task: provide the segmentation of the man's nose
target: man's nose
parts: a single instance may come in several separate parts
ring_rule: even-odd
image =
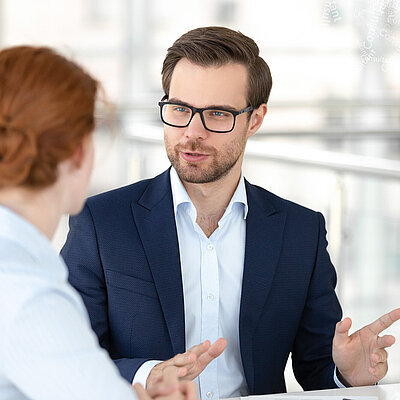
[[[189,138],[203,138],[207,136],[208,134],[207,130],[205,128],[201,119],[200,113],[196,112],[198,113],[195,113],[190,123],[185,129],[185,136]]]

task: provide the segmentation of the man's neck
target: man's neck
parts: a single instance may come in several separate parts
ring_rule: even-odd
[[[207,237],[210,237],[218,226],[218,222],[222,217],[238,185],[240,178],[240,169],[238,172],[232,171],[225,176],[214,182],[198,184],[182,182],[197,211],[197,219],[196,221]]]

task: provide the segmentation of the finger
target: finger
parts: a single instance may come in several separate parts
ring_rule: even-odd
[[[136,383],[133,387],[139,400],[153,400],[140,383]]]
[[[376,335],[377,335],[389,327],[395,322],[400,319],[400,308],[398,308],[382,316],[378,319],[372,323],[366,326]]]
[[[369,373],[374,377],[375,381],[375,383],[382,379],[386,374],[388,369],[388,364],[386,363],[380,363],[375,366],[368,369]]]
[[[209,363],[220,355],[225,349],[227,344],[226,339],[222,338],[221,338],[214,342],[214,343],[207,352],[203,354],[199,357],[198,362],[200,365],[202,370],[204,370]]]
[[[372,366],[376,366],[378,363],[382,363],[387,361],[388,357],[388,352],[382,349],[381,349],[370,355]]]
[[[350,318],[345,318],[345,319],[337,323],[336,326],[335,333],[333,341],[335,346],[340,346],[346,344],[349,340],[349,331],[351,327],[352,322]]]
[[[395,337],[391,335],[385,335],[381,337],[378,337],[377,342],[378,349],[379,348],[384,348],[392,346],[395,342]]]
[[[179,384],[181,385],[180,388],[181,392],[184,394],[185,400],[197,400],[198,398],[197,392],[197,388],[194,382],[190,381],[183,381]]]
[[[195,362],[197,358],[196,355],[188,351],[187,352],[180,354],[176,355],[175,357],[170,360],[173,362],[166,366],[168,366],[172,365],[178,367],[189,367]]]
[[[184,356],[185,353],[178,353],[172,358],[164,361],[156,365],[156,367],[161,367],[161,369],[165,367],[170,365],[174,365],[175,363],[175,359],[177,358],[181,358],[179,357]]]
[[[208,354],[213,357],[215,358],[222,354],[223,351],[225,350],[227,343],[226,339],[222,338],[219,338],[217,341],[212,344],[208,351]]]
[[[203,342],[190,348],[188,351],[190,353],[196,355],[197,359],[199,357],[210,348],[211,345],[209,340],[207,340]]]

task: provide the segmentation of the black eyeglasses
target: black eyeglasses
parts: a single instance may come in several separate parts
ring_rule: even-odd
[[[217,109],[212,107],[208,108],[198,108],[184,104],[166,101],[162,101],[167,97],[164,97],[158,104],[160,107],[160,114],[162,122],[167,125],[180,128],[183,128],[188,126],[196,113],[199,113],[203,125],[206,130],[216,133],[229,133],[234,129],[236,118],[239,115],[248,112],[253,111],[253,107],[249,106],[239,111],[222,109]]]

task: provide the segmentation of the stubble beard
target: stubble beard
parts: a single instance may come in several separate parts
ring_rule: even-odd
[[[167,138],[165,138],[165,144],[168,158],[175,169],[180,179],[184,182],[201,184],[215,182],[227,175],[238,162],[244,151],[246,141],[238,142],[234,143],[226,149],[223,154],[218,155],[215,149],[201,146],[201,144],[197,141],[187,142],[184,147],[187,151],[189,148],[191,152],[203,152],[210,155],[211,163],[206,167],[200,165],[195,162],[191,163],[186,161],[181,158],[180,153],[182,146],[178,145],[172,147],[168,142]]]

